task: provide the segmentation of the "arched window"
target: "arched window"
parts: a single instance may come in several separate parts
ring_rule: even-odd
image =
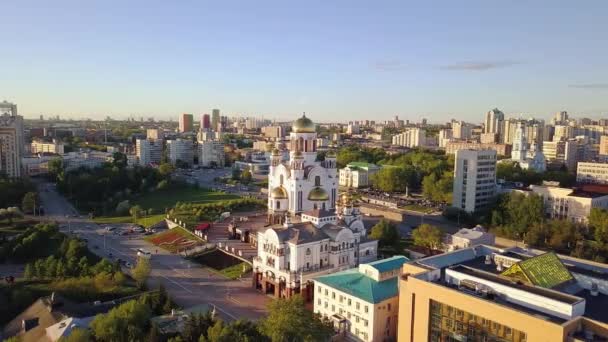
[[[280,185],[283,185],[284,177],[281,173],[280,178]]]
[[[321,184],[320,179],[321,181],[320,176],[315,176],[315,186],[320,186]]]
[[[310,248],[307,248],[306,251],[306,255],[310,255],[311,253],[311,252]]]
[[[342,242],[342,249],[345,249],[345,242]]]
[[[280,209],[280,201],[276,201],[276,208],[277,210]]]

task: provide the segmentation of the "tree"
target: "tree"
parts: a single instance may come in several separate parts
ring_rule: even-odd
[[[589,227],[593,228],[594,236],[595,240],[603,244],[608,243],[608,211],[604,209],[596,208],[592,208],[589,217]]]
[[[163,190],[167,189],[169,185],[167,180],[161,180],[157,185],[157,190]]]
[[[234,180],[239,180],[241,176],[241,170],[237,167],[233,167],[232,170],[231,178]]]
[[[129,213],[132,217],[134,223],[137,223],[138,220],[142,214],[143,210],[144,211],[142,207],[139,205],[134,205],[136,206],[132,206],[129,210]]]
[[[61,157],[51,159],[48,163],[48,168],[49,174],[54,178],[52,179],[56,179],[61,175],[62,175],[64,171],[63,160]]]
[[[136,266],[133,268],[132,273],[133,278],[135,279],[139,288],[142,289],[145,287],[145,283],[151,271],[150,262],[148,258],[140,257],[139,256]]]
[[[412,232],[412,236],[415,245],[427,248],[429,252],[440,247],[442,242],[443,233],[438,227],[427,224],[422,224]]]
[[[399,167],[387,166],[379,170],[376,174],[372,176],[372,185],[376,188],[386,192],[406,192],[415,182],[415,170],[410,166]]]
[[[150,307],[139,301],[132,300],[124,303],[117,307],[111,310],[106,314],[101,314],[96,316],[91,323],[90,326],[96,341],[111,342],[141,341],[145,334],[149,319],[151,315]]]
[[[394,246],[399,240],[399,234],[397,230],[396,226],[386,219],[381,219],[377,224],[372,227],[370,237],[378,240],[381,247],[390,246]]]
[[[268,306],[269,315],[260,322],[259,328],[261,332],[270,338],[273,342],[296,341],[326,341],[333,335],[333,328],[310,311],[305,308],[303,299],[298,294],[287,299],[277,299],[270,302]]]
[[[422,183],[423,192],[423,196],[427,199],[436,202],[440,202],[451,203],[452,199],[453,183],[453,174],[450,172],[444,172],[439,178],[434,172],[424,177]]]
[[[127,156],[124,154],[120,152],[116,152],[114,153],[113,154],[113,160],[112,164],[115,166],[119,168],[125,168],[127,165]]]
[[[116,214],[120,216],[128,214],[131,207],[129,200],[126,200],[119,202],[115,210]]]
[[[33,192],[29,192],[24,195],[22,202],[22,206],[21,207],[23,212],[28,214],[35,213],[35,210],[37,206],[37,194]]]
[[[159,166],[158,170],[161,176],[166,179],[169,179],[171,174],[174,170],[174,166],[169,163],[163,163]]]
[[[248,167],[244,170],[243,170],[240,176],[241,183],[245,184],[249,184],[251,182],[252,178],[252,174]]]

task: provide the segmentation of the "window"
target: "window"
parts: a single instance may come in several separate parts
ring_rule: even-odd
[[[332,305],[331,309],[333,313],[334,311],[335,313],[335,305]]]
[[[368,308],[367,304],[364,308],[364,312],[367,313],[368,313]]]
[[[325,296],[328,296],[328,292],[329,293],[327,288],[326,290],[325,288]]]
[[[318,305],[321,305],[321,299],[318,299],[318,303],[317,301]]]
[[[348,306],[351,306],[351,301],[352,303],[351,299],[348,299]]]
[[[318,293],[322,293],[322,289],[319,285],[318,289]]]
[[[321,186],[320,177],[321,176],[315,176],[315,186]]]
[[[332,299],[335,299],[336,297],[335,291],[334,293],[332,290]]]
[[[356,309],[359,310],[360,308],[360,303],[358,302],[356,302]]]
[[[389,302],[387,305],[387,310],[390,311],[391,309],[391,305]]]

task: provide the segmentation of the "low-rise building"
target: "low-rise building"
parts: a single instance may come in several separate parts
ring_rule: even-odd
[[[563,188],[559,187],[557,182],[546,182],[542,185],[530,185],[530,188],[533,193],[542,197],[546,215],[548,218],[557,219],[565,219],[577,223],[586,224],[592,208],[608,209],[608,194],[591,191],[583,188],[579,189]]]
[[[56,139],[51,140],[53,141],[34,140],[31,144],[31,153],[34,154],[41,153],[64,154],[64,144]]]
[[[489,245],[494,245],[495,241],[495,237],[494,234],[488,232],[481,226],[478,225],[472,228],[463,228],[449,237],[448,248],[450,250],[460,249],[467,248],[482,244]]]
[[[390,258],[359,265],[357,268],[318,277],[314,279],[315,285],[315,291],[314,312],[332,321],[335,329],[349,340],[362,341],[388,341],[396,339],[398,316],[398,282],[403,264],[410,260],[403,256],[395,256]]]
[[[339,171],[339,186],[354,188],[367,187],[371,185],[370,178],[380,170],[379,166],[370,163],[360,162],[351,162],[344,168]]]
[[[538,341],[605,341],[608,337],[608,313],[605,309],[608,301],[608,265],[534,250],[515,247],[504,249],[483,245],[468,248],[420,259],[404,264],[399,291],[399,309],[398,342],[425,341],[508,341],[515,342]]]
[[[496,151],[497,155],[507,156],[511,155],[512,146],[509,144],[485,143],[481,143],[469,141],[450,141],[446,143],[446,154],[455,154],[459,150],[492,150]]]
[[[577,172],[576,181],[580,183],[608,184],[608,163],[582,162],[578,162],[577,168]]]
[[[113,157],[111,153],[98,151],[88,151],[86,152],[70,152],[63,155],[63,165],[65,171],[69,171],[77,169],[82,167],[91,169],[102,166],[104,163],[113,161]]]

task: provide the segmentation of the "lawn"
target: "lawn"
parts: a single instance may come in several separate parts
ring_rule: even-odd
[[[433,213],[435,210],[431,208],[430,208],[415,204],[409,204],[411,205],[406,205],[401,208],[407,210],[415,211],[427,214]]]
[[[188,231],[180,227],[178,227],[156,234],[144,237],[144,239],[149,242],[170,252],[175,253],[182,249],[186,247],[190,247],[201,243],[200,239]]]
[[[216,249],[213,250],[204,252],[193,257],[192,259],[208,269],[229,279],[238,279],[243,273],[243,266],[246,266],[247,272],[251,270],[251,266],[237,258],[228,255]]]
[[[236,199],[240,197],[238,196],[221,192],[217,192],[189,187],[181,186],[175,187],[164,190],[148,193],[137,198],[131,201],[134,206],[136,204],[145,209],[152,208],[157,212],[164,212],[165,208],[172,208],[177,202],[199,204],[203,204],[226,200]]]
[[[106,224],[127,223],[133,223],[132,217],[128,216],[117,216],[115,217],[97,217],[93,219],[94,222],[100,224]],[[137,220],[137,224],[139,224],[147,228],[161,221],[165,218],[165,214],[159,214],[157,215],[151,215]]]

